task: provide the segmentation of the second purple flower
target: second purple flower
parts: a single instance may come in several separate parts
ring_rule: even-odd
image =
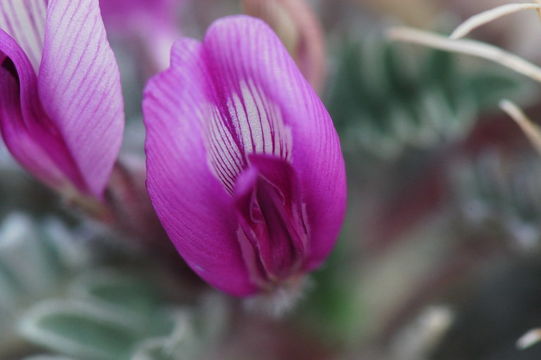
[[[114,55],[109,46],[100,13],[98,0],[5,0],[0,3],[0,130],[8,148],[19,163],[35,176],[48,185],[66,194],[74,193],[101,198],[108,181],[121,144],[124,122],[123,102],[118,69]]]

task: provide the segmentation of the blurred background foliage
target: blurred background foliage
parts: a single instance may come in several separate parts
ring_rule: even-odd
[[[518,128],[496,107],[501,98],[510,98],[524,107],[533,119],[541,118],[540,86],[497,66],[462,56],[389,42],[383,35],[388,24],[408,24],[430,29],[450,28],[474,13],[506,2],[496,0],[470,1],[394,0],[309,1],[322,22],[327,40],[328,77],[322,95],[340,134],[347,163],[349,188],[348,215],[339,243],[328,262],[312,276],[302,297],[292,310],[277,319],[207,287],[185,268],[176,254],[165,254],[83,217],[20,170],[1,147],[0,156],[0,359],[86,359],[90,360],[235,359],[451,360],[540,359],[541,345],[520,351],[514,343],[528,330],[541,326],[541,231],[541,161]],[[112,42],[122,70],[128,120],[123,157],[141,157],[144,137],[139,104],[145,80],[133,56],[131,45],[117,39]],[[541,25],[533,13],[514,16],[480,30],[474,35],[539,62]],[[238,1],[187,0],[181,10],[179,27],[185,35],[200,36],[212,19],[242,11]]]
[[[400,44],[390,43],[383,38],[368,37],[360,41],[349,41],[339,47],[336,72],[327,103],[343,140],[345,151],[352,152],[366,151],[384,159],[395,158],[409,148],[428,148],[455,141],[465,136],[472,127],[477,116],[484,111],[494,111],[502,97],[525,98],[532,93],[531,84],[510,72],[490,65],[474,63],[465,64],[456,56],[447,52],[431,50],[419,51],[412,53],[412,49]]]

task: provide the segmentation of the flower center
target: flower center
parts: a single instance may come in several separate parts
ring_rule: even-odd
[[[262,287],[272,287],[273,283],[280,282],[294,275],[302,269],[307,252],[309,232],[303,206],[301,193],[294,169],[288,162],[276,157],[264,155],[253,155],[249,157],[250,166],[239,176],[234,194],[239,225],[237,234],[245,262],[252,277],[252,281]]]

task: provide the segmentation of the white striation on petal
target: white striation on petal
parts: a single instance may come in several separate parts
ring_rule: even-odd
[[[47,0],[2,0],[0,3],[0,28],[13,37],[25,52],[29,59],[37,74],[41,58],[44,39],[44,34],[47,6]]]
[[[207,125],[207,145],[209,161],[214,172],[231,194],[238,176],[246,166],[248,154],[265,154],[291,161],[292,147],[291,129],[284,121],[280,108],[252,81],[246,80],[239,84],[240,93],[233,93],[229,98],[227,104],[227,114],[221,113],[217,108],[212,112],[212,116]]]

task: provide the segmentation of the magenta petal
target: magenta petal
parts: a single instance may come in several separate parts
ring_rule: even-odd
[[[41,59],[47,7],[47,0],[2,0],[0,3],[0,28],[9,34],[25,52],[34,69],[37,73]]]
[[[251,294],[258,289],[250,280],[237,238],[237,228],[233,200],[224,190],[223,186],[209,169],[202,126],[204,121],[212,116],[212,107],[207,106],[207,73],[201,61],[201,46],[198,42],[186,40],[175,43],[172,57],[173,67],[152,79],[147,87],[143,104],[147,134],[146,146],[147,162],[147,187],[155,209],[171,239],[190,267],[209,283],[225,291],[239,296]]]
[[[305,196],[306,209],[311,229],[311,254],[305,268],[310,269],[318,266],[329,253],[336,240],[344,217],[346,198],[346,186],[345,169],[338,136],[328,113],[315,92],[306,81],[277,37],[263,22],[244,16],[236,16],[217,21],[208,31],[204,41],[207,63],[217,87],[219,93],[230,94],[243,83],[255,84],[254,98],[261,98],[263,103],[272,103],[275,110],[291,130],[292,146],[291,163],[296,172]]]
[[[344,164],[337,135],[327,111],[272,30],[261,21],[245,16],[234,16],[218,21],[211,26],[202,44],[187,40],[179,42],[174,47],[170,69],[152,80],[145,94],[144,109],[148,134],[147,148],[148,187],[151,199],[170,237],[183,257],[206,281],[239,296],[269,290],[320,264],[335,243],[343,219],[346,193]]]
[[[0,52],[2,59],[0,71],[0,127],[5,143],[12,154],[26,169],[44,182],[56,188],[72,185],[81,188],[84,184],[77,168],[58,133],[42,109],[37,94],[37,79],[29,60],[24,52],[7,33],[0,29]]]
[[[118,67],[107,40],[103,23],[100,16],[98,0],[56,0],[49,3],[45,28],[45,34],[42,59],[38,77],[38,89],[43,108],[61,135],[83,178],[89,193],[96,196],[101,196],[109,177],[120,147],[123,129],[123,105]]]
[[[153,75],[158,71],[164,70],[168,67],[170,51],[174,41],[180,38],[179,27],[179,20],[180,10],[185,1],[181,0],[100,0],[100,5],[106,27],[112,37],[118,39],[136,49],[134,53],[149,75]]]
[[[123,109],[118,70],[114,57],[106,39],[97,0],[5,0],[0,3],[0,51],[3,66],[0,85],[3,89],[1,118],[2,134],[11,152],[23,166],[43,181],[56,188],[74,187],[82,193],[101,197],[120,147],[123,127]]]
[[[100,0],[100,7],[106,25],[116,31],[130,31],[131,27],[139,25],[144,27],[153,26],[169,26],[176,18],[176,10],[183,0]]]
[[[249,155],[249,166],[238,178],[234,195],[238,214],[238,219],[244,236],[257,251],[257,277],[271,283],[280,281],[296,275],[302,267],[308,253],[309,230],[303,209],[302,194],[296,176],[295,171],[287,161],[273,156],[261,155]]]

